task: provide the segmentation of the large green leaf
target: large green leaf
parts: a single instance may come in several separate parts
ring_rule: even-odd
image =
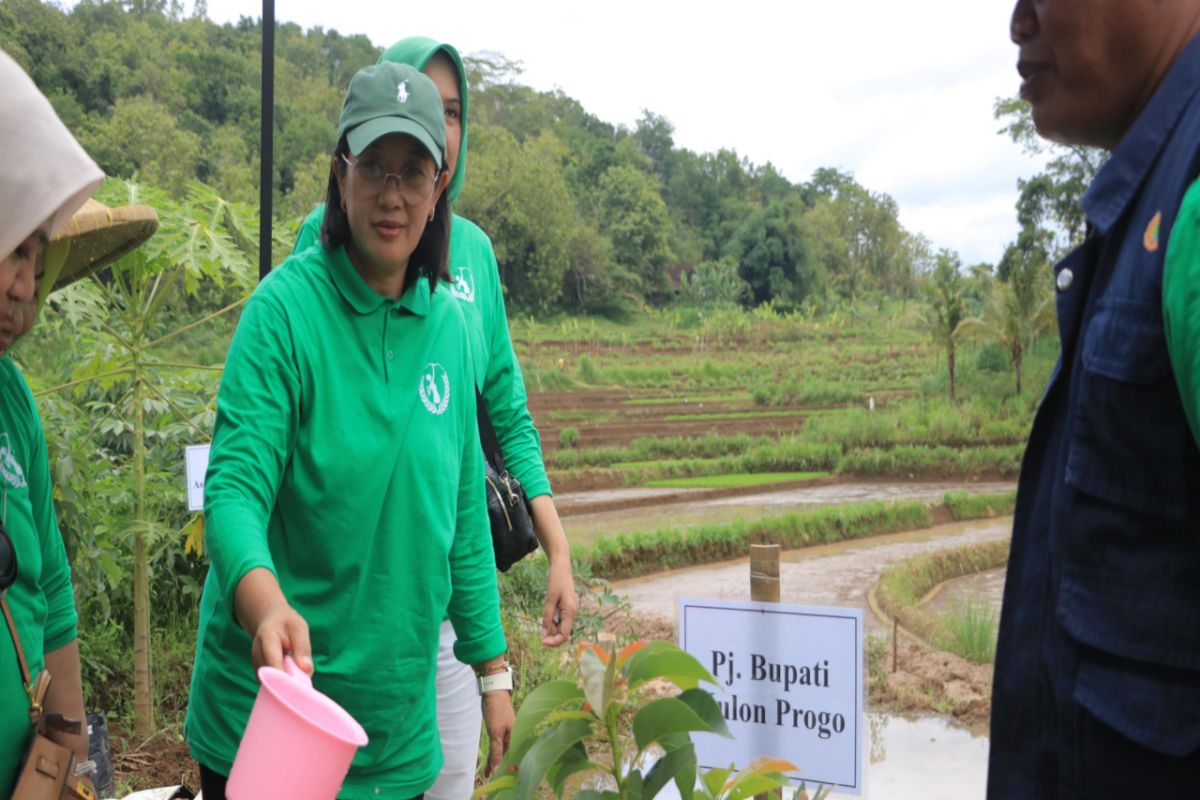
[[[631,656],[625,667],[625,674],[631,689],[646,681],[661,678],[669,680],[683,689],[694,688],[702,681],[716,684],[716,679],[694,657],[674,644],[664,641],[656,641],[648,644]]]
[[[689,741],[686,746],[667,751],[651,768],[646,775],[643,790],[643,800],[650,800],[656,796],[660,790],[690,765],[693,769],[692,776],[696,762],[696,757],[693,745]]]
[[[641,772],[637,769],[633,769],[625,778],[622,789],[622,794],[626,800],[643,800],[644,780]]]
[[[720,707],[709,692],[703,689],[696,688],[685,690],[678,695],[678,699],[689,707],[703,720],[710,726],[712,732],[719,734],[727,738],[733,738]]]
[[[546,780],[557,797],[562,797],[569,777],[580,772],[592,770],[607,771],[603,767],[590,760],[584,743],[580,741],[563,753],[559,760],[547,771]]]
[[[521,760],[518,773],[517,797],[521,800],[532,800],[538,787],[546,776],[547,772],[572,748],[591,733],[591,725],[586,722],[577,720],[569,720],[553,727],[540,736]]]
[[[633,721],[633,733],[640,752],[663,737],[684,732],[714,732],[714,728],[686,703],[677,698],[662,698],[650,702],[637,712]]]
[[[517,784],[517,776],[509,773],[497,777],[475,790],[471,796],[472,800],[482,800],[486,797],[490,800],[496,800],[511,795]]]
[[[512,730],[511,741],[513,746],[517,746],[533,733],[541,722],[551,713],[571,702],[582,700],[583,694],[575,683],[565,680],[555,680],[541,684],[526,696],[521,704]]]

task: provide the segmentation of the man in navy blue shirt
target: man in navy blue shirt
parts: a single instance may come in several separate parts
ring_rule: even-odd
[[[1025,97],[1040,135],[1063,144],[1101,146],[1112,153],[1082,202],[1088,220],[1086,241],[1054,268],[1062,354],[1037,414],[1022,467],[995,669],[988,798],[1200,797],[1200,454],[1171,361],[1180,359],[1164,333],[1163,271],[1168,242],[1184,196],[1200,170],[1200,0],[1017,0],[1010,25]]]

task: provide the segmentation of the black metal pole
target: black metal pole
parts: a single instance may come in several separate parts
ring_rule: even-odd
[[[260,200],[259,253],[260,261],[259,270],[260,280],[270,272],[272,260],[273,165],[273,120],[275,21],[274,0],[262,0],[262,73],[261,96]]]

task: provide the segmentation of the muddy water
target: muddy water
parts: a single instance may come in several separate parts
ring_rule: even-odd
[[[863,608],[868,633],[884,633],[884,624],[870,612],[867,595],[886,567],[920,553],[966,544],[1004,538],[1011,533],[1011,517],[998,520],[949,524],[928,529],[787,551],[783,554],[781,566],[781,601],[790,603]],[[613,589],[630,601],[636,610],[674,621],[679,598],[683,596],[725,599],[749,599],[749,559],[740,560],[679,570],[616,583]]]
[[[970,800],[984,797],[987,766],[987,740],[933,717],[910,719],[868,713],[868,734],[865,738],[865,796],[893,800]],[[867,595],[887,567],[919,553],[983,541],[1006,538],[1011,532],[1011,517],[998,520],[962,523],[784,552],[781,562],[781,600],[800,604],[863,608],[868,634],[885,634],[884,624],[870,611]],[[662,615],[674,621],[680,596],[749,599],[749,560],[744,560],[691,568],[618,583],[614,589],[643,613]],[[967,594],[989,597],[998,605],[1004,576],[1002,569],[947,583],[931,603],[950,603]],[[834,798],[849,797],[835,792]]]
[[[564,523],[568,534],[573,541],[589,544],[604,536],[627,532],[650,530],[666,527],[686,529],[699,524],[726,523],[824,506],[878,500],[917,500],[929,502],[940,501],[947,492],[996,493],[1013,491],[1015,484],[1000,482],[935,482],[901,483],[865,482],[861,483],[840,483],[775,491],[768,490],[717,499],[704,499],[678,502],[680,490],[639,488],[561,494],[556,499],[561,503],[570,505],[574,510]],[[588,504],[643,500],[661,496],[664,504],[587,514]]]
[[[982,603],[998,610],[1001,604],[1006,570],[1003,567],[959,578],[946,582],[928,602],[926,608],[935,613],[961,607],[968,600]]]

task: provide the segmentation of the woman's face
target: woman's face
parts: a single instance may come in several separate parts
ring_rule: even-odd
[[[445,172],[439,173],[428,151],[414,138],[401,134],[391,134],[376,140],[356,158],[350,157],[344,171],[338,171],[339,186],[351,232],[351,255],[358,267],[372,273],[392,273],[405,268],[419,242],[448,178]],[[403,175],[412,183],[414,178],[427,177],[428,193],[423,199],[403,187],[397,177]],[[388,174],[380,187],[379,176],[382,172]]]
[[[446,149],[447,172],[452,179],[456,169],[462,137],[462,101],[458,76],[455,68],[449,57],[440,51],[427,62],[423,71],[433,82],[438,89],[445,111]]]
[[[36,318],[36,286],[44,249],[48,241],[50,223],[47,221],[18,245],[16,249],[0,262],[0,356],[4,355],[19,338],[30,330]]]

